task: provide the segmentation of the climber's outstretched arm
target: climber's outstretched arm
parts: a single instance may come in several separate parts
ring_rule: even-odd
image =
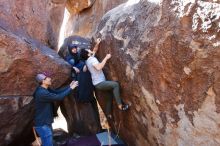
[[[94,54],[98,51],[99,45],[101,41],[101,38],[98,38],[96,41],[95,47],[93,49],[93,54]]]
[[[94,66],[96,70],[102,70],[105,65],[107,61],[107,60],[111,58],[111,54],[107,54],[105,58],[104,58],[100,64],[97,59],[96,63],[95,61],[93,65]]]

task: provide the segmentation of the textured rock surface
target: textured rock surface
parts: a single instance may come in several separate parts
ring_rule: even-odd
[[[101,128],[100,121],[99,123],[98,109],[96,109],[95,104],[89,103],[81,103],[75,100],[74,97],[68,97],[67,99],[66,97],[61,107],[62,112],[66,118],[67,122],[68,130],[71,135],[74,133],[76,133],[82,135],[88,135],[97,133]]]
[[[107,0],[85,1],[74,1],[68,0],[68,8],[72,10],[65,30],[66,36],[79,35],[88,37],[101,36],[103,40],[100,46],[99,57],[103,58],[106,53],[112,53],[112,57],[106,68],[106,72],[109,79],[117,80],[121,83],[123,99],[133,105],[128,112],[120,112],[114,108],[115,123],[111,123],[114,130],[131,146],[155,146],[159,145],[170,146],[216,146],[220,145],[219,127],[220,121],[220,88],[220,76],[219,72],[220,64],[220,42],[219,31],[220,3],[216,0],[203,1],[199,0],[128,0],[111,1]],[[25,145],[26,142],[18,141],[29,136],[33,113],[31,98],[23,95],[31,95],[35,87],[34,76],[37,72],[48,70],[54,74],[54,81],[56,87],[64,83],[69,75],[69,66],[46,46],[56,48],[59,29],[63,15],[65,1],[53,0],[49,1],[3,0],[0,4],[0,59],[0,110],[0,115],[3,119],[0,123],[0,145]],[[77,104],[73,102],[72,98],[66,98],[62,106],[63,111],[67,117],[70,133],[76,131],[83,134],[96,133],[97,124],[92,113],[90,104]],[[109,10],[125,1],[126,3],[121,5],[107,13],[99,24],[101,17]],[[87,117],[92,120],[88,122]],[[25,118],[25,122],[20,121]]]
[[[59,57],[55,51],[50,49],[57,49],[57,40],[64,13],[65,0],[34,1],[20,0],[14,0],[4,1],[4,0],[0,2],[0,54],[1,61],[0,59],[0,112],[1,117],[0,128],[0,145],[24,146],[34,139],[32,130],[33,122],[33,113],[34,107],[31,101],[33,92],[37,84],[35,80],[35,75],[40,72],[46,71],[47,72],[52,73],[53,88],[60,86],[67,82],[70,76],[70,66]],[[81,124],[81,131],[85,134],[92,133],[99,128],[99,122],[93,119],[85,124]],[[79,113],[80,115],[84,112],[92,116],[91,111],[92,112],[91,106],[83,105],[80,104]],[[64,105],[68,104],[72,106],[68,110],[67,119],[74,117],[71,113],[75,114],[74,107],[75,109],[75,104],[70,102],[66,103],[64,100]],[[84,118],[69,120],[68,124],[71,127],[73,123],[72,121],[77,122],[88,121],[85,116]],[[73,133],[74,128],[70,129]]]
[[[51,47],[56,49],[58,42],[57,37],[58,39],[60,27],[63,19],[63,17],[64,9],[66,0],[46,0],[48,1],[42,0],[38,1],[22,0],[1,0],[0,3],[0,27],[9,30],[18,36],[23,37],[29,38],[30,40],[31,41],[40,42]]]
[[[31,129],[33,125],[32,123],[33,119],[33,105],[29,103],[32,97],[26,97],[26,95],[32,95],[34,90],[37,85],[35,79],[35,75],[40,72],[44,71],[48,71],[53,74],[53,79],[54,87],[59,86],[66,82],[69,77],[70,73],[70,66],[59,57],[55,52],[50,49],[46,47],[37,49],[35,45],[28,43],[23,39],[13,34],[3,30],[0,30],[0,79],[1,77],[0,86],[0,113],[2,119],[0,123],[1,132],[0,137],[0,145],[25,145],[32,140],[31,137],[33,137]],[[21,140],[24,138],[25,136],[25,140]]]
[[[37,85],[35,79],[35,75],[40,72],[46,71],[52,73],[53,84],[53,88],[60,86],[68,80],[70,76],[70,65],[67,63],[56,54],[57,53],[45,46],[37,49],[35,45],[29,42],[25,39],[17,36],[11,33],[4,30],[0,30],[0,48],[1,46],[0,55],[1,58],[0,63],[0,76],[1,80],[0,85],[1,109],[1,116],[4,120],[0,121],[1,133],[0,139],[1,139],[0,145],[18,145],[24,146],[33,139],[33,134],[31,130],[33,118],[33,105],[29,104],[23,107],[22,102],[19,98],[12,98],[13,96],[32,95],[34,90]],[[70,133],[76,132],[80,134],[87,135],[92,133],[96,133],[100,128],[100,124],[97,116],[90,104],[86,104],[82,103],[77,104],[72,100],[68,100],[64,100],[62,108],[65,113],[66,110],[66,117]],[[11,110],[8,110],[12,104],[17,111],[12,113]],[[25,137],[26,141],[20,141]],[[21,122],[24,120],[25,118],[25,122]],[[75,97],[70,97],[72,99]],[[74,110],[77,108],[79,110]]]
[[[75,11],[70,11],[68,23],[64,26],[66,26],[65,35],[67,37],[73,35],[78,35],[84,37],[93,37],[93,36],[98,24],[99,24],[101,17],[108,11],[120,4],[128,0],[111,0],[113,1],[105,0],[85,0],[81,1],[77,0],[68,0],[67,5],[67,6],[69,9],[73,9]]]
[[[54,87],[59,86],[67,80],[70,73],[70,66],[65,62],[53,51],[46,47],[37,49],[34,45],[29,44],[22,39],[18,37],[11,33],[9,33],[3,30],[0,30],[0,44],[1,48],[0,53],[1,60],[0,61],[0,76],[1,80],[0,85],[0,90],[1,96],[18,95],[32,95],[35,88],[37,84],[35,80],[35,76],[37,73],[45,71],[53,73],[53,77]]]
[[[106,71],[109,79],[117,80],[121,83],[122,91],[122,95],[126,101],[132,103],[132,108],[126,113],[119,112],[114,109],[114,113],[116,126],[116,131],[119,130],[120,135],[130,146],[154,146],[158,145],[171,146],[191,145],[198,146],[216,146],[220,145],[219,125],[220,121],[220,117],[219,113],[220,105],[219,99],[220,93],[219,87],[220,79],[220,39],[219,34],[220,28],[219,24],[220,12],[220,4],[216,1],[193,1],[174,0],[154,1],[150,0],[134,1],[130,1],[112,10],[105,15],[98,27],[97,35],[101,34],[104,41],[102,41],[99,52],[100,58],[103,58],[105,54],[110,52],[113,56],[108,64]]]
[[[24,96],[13,96],[7,97],[1,96],[0,99],[0,112],[1,120],[0,125],[1,129],[0,134],[0,145],[4,146],[7,145],[28,145],[32,139],[33,135],[31,129],[32,128],[27,129],[27,126],[31,126],[33,121],[31,117],[30,119],[30,115],[33,115],[34,112],[33,107],[32,97]],[[26,139],[22,138],[26,136]]]
[[[84,10],[91,7],[95,2],[97,0],[67,0],[67,1],[66,5],[68,9],[72,14],[76,14],[79,13]]]
[[[56,53],[45,45],[56,48],[57,40],[60,25],[63,15],[65,1],[61,2],[51,1],[29,1],[11,0],[9,1],[1,1],[0,4],[1,9],[0,10],[0,65],[0,109],[1,118],[0,127],[1,131],[0,138],[0,145],[13,145],[20,146],[28,145],[29,142],[33,140],[33,134],[32,130],[33,120],[33,104],[30,102],[33,97],[27,97],[32,95],[35,87],[37,86],[35,79],[35,75],[39,72],[48,71],[54,74],[53,77],[54,87],[57,87],[66,82],[70,73],[70,66],[61,59]]]

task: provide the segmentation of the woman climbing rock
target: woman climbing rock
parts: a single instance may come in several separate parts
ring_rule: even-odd
[[[92,80],[93,84],[95,87],[95,89],[102,91],[113,91],[113,94],[116,101],[120,110],[124,111],[128,110],[129,106],[128,104],[123,103],[121,98],[120,96],[119,85],[117,82],[113,81],[107,81],[104,74],[102,70],[106,63],[111,57],[110,53],[109,55],[108,53],[105,58],[101,61],[103,62],[99,62],[95,56],[96,51],[97,53],[98,48],[97,46],[97,49],[92,51],[88,49],[81,50],[80,57],[87,62],[86,63],[86,64],[92,76]],[[107,113],[109,118],[111,118],[111,114],[109,113]],[[98,44],[101,42],[101,39],[99,39]],[[106,109],[106,111],[111,111],[108,109]]]

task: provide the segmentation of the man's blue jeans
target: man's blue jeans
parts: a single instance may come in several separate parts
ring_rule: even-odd
[[[42,125],[44,126],[39,126],[35,127],[36,132],[37,132],[40,137],[42,142],[42,146],[53,146],[53,140],[52,127],[48,125]]]

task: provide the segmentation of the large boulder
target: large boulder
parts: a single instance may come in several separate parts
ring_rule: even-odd
[[[7,32],[3,30],[0,30],[0,42],[1,46],[0,53],[1,60],[0,61],[0,76],[1,80],[0,85],[0,90],[1,96],[18,95],[32,95],[34,90],[37,85],[35,78],[36,74],[42,72],[49,72],[53,74],[52,76],[54,84],[53,88],[61,85],[66,82],[70,75],[70,65],[64,61],[61,57],[58,56],[56,52],[50,49],[45,46],[41,48],[36,48],[35,44],[29,44],[23,39],[11,33]]]
[[[72,135],[75,133],[76,133],[83,136],[88,135],[95,134],[101,130],[100,119],[99,120],[98,108],[96,102],[97,101],[91,102],[80,102],[75,99],[73,95],[72,95],[67,98],[65,98],[63,103],[61,105],[61,110],[65,117],[66,117],[68,130],[70,135]]]
[[[0,12],[0,68],[0,89],[1,117],[3,119],[0,123],[1,132],[0,137],[0,145],[15,145],[20,146],[28,145],[29,142],[33,140],[33,131],[32,133],[34,107],[31,101],[33,92],[37,84],[35,80],[35,75],[40,72],[47,71],[54,74],[53,77],[54,87],[57,87],[63,84],[68,80],[70,73],[70,66],[61,59],[51,48],[56,48],[58,43],[57,42],[60,27],[62,22],[65,4],[65,1],[58,1],[54,0],[48,1],[38,1],[16,0],[12,0],[8,1],[4,0],[0,2],[1,7]]]
[[[34,1],[20,0],[14,0],[6,1],[4,0],[0,2],[1,9],[0,10],[0,59],[0,79],[1,77],[0,86],[0,114],[2,119],[0,123],[0,127],[1,131],[0,136],[0,145],[24,146],[29,144],[33,139],[33,134],[32,130],[33,122],[34,106],[32,100],[32,95],[35,89],[38,85],[35,79],[36,74],[42,72],[49,72],[52,76],[53,88],[59,87],[70,82],[71,66],[67,63],[51,49],[57,49],[59,32],[63,17],[65,5],[65,0]],[[98,121],[92,121],[97,123],[93,124],[90,129],[88,128],[80,127],[90,131],[85,131],[88,133],[95,129],[93,125],[100,125]],[[73,108],[67,109],[69,113],[75,114],[74,110],[74,104],[69,103]],[[86,103],[82,108],[83,111],[92,111],[90,107],[87,108]],[[70,127],[72,126],[72,121],[78,121],[73,119],[74,120],[67,121]],[[66,118],[73,117],[72,115],[68,114]],[[90,125],[81,125],[87,127]],[[81,112],[80,108],[77,112]]]
[[[42,72],[49,72],[52,76],[53,88],[57,88],[67,82],[70,78],[70,73],[71,69],[70,65],[63,60],[56,52],[47,47],[42,45],[37,48],[36,45],[31,43],[26,40],[4,30],[0,30],[0,45],[1,43],[0,55],[1,59],[0,64],[0,76],[1,80],[0,85],[1,118],[5,119],[0,122],[1,132],[0,141],[0,145],[18,145],[25,146],[33,140],[33,133],[31,129],[33,125],[34,106],[31,101],[33,92],[38,84],[35,79],[36,74]],[[58,104],[61,104],[61,108],[67,121],[68,127],[70,134],[77,133],[84,135],[93,134],[101,130],[97,108],[90,103],[76,103],[73,95]],[[22,97],[25,95],[29,95],[31,97]],[[22,140],[24,136],[26,140]],[[26,122],[23,122],[24,118]]]
[[[69,15],[65,15],[69,18],[68,19],[65,25],[65,34],[64,32],[65,37],[71,36],[73,35],[77,35],[85,37],[94,37],[94,33],[96,30],[97,26],[99,23],[103,15],[108,11],[122,3],[128,0],[111,0],[113,1],[105,0],[68,0],[67,3],[67,7],[69,11]]]
[[[66,0],[51,0],[47,1],[43,0],[36,1],[24,0],[1,0],[0,3],[1,7],[0,12],[0,27],[4,29],[12,32],[18,36],[23,37],[29,38],[30,40],[28,41],[39,42],[40,42],[51,47],[52,48],[56,49],[58,44],[58,39],[59,35],[60,27],[62,23],[65,5]]]
[[[206,2],[199,0],[195,1],[169,0],[157,1],[145,0],[139,1],[129,1],[108,12],[102,19],[98,27],[96,35],[100,35],[103,39],[100,45],[99,54],[99,58],[104,58],[105,54],[111,53],[112,57],[107,65],[106,71],[108,79],[119,80],[122,90],[122,98],[132,105],[129,111],[125,112],[120,112],[116,109],[113,110],[115,120],[112,124],[121,137],[130,145],[135,146],[155,146],[159,145],[170,146],[184,145],[205,146],[216,146],[220,145],[219,127],[220,121],[220,89],[219,91],[220,79],[219,67],[220,65],[220,43],[219,31],[220,5],[217,1],[213,0]]]
[[[30,144],[31,141],[33,141],[33,133],[31,128],[33,124],[33,119],[29,117],[34,114],[33,102],[32,101],[33,98],[28,96],[0,96],[0,112],[1,120],[0,125],[1,129],[0,134],[0,145],[4,146],[8,145],[15,146],[13,145],[20,146],[24,146]]]
[[[1,130],[0,139],[0,145],[25,145],[32,140],[33,134],[31,128],[33,125],[33,121],[34,107],[31,101],[32,99],[32,95],[37,85],[38,85],[35,79],[36,74],[45,71],[52,73],[53,83],[53,87],[55,88],[65,83],[69,79],[70,73],[70,66],[57,55],[56,52],[46,47],[38,48],[33,44],[28,43],[23,39],[11,33],[1,29],[0,32],[0,76],[1,80],[0,85],[0,98],[1,108],[0,112],[2,119],[0,123]],[[25,136],[27,139],[23,140]]]

